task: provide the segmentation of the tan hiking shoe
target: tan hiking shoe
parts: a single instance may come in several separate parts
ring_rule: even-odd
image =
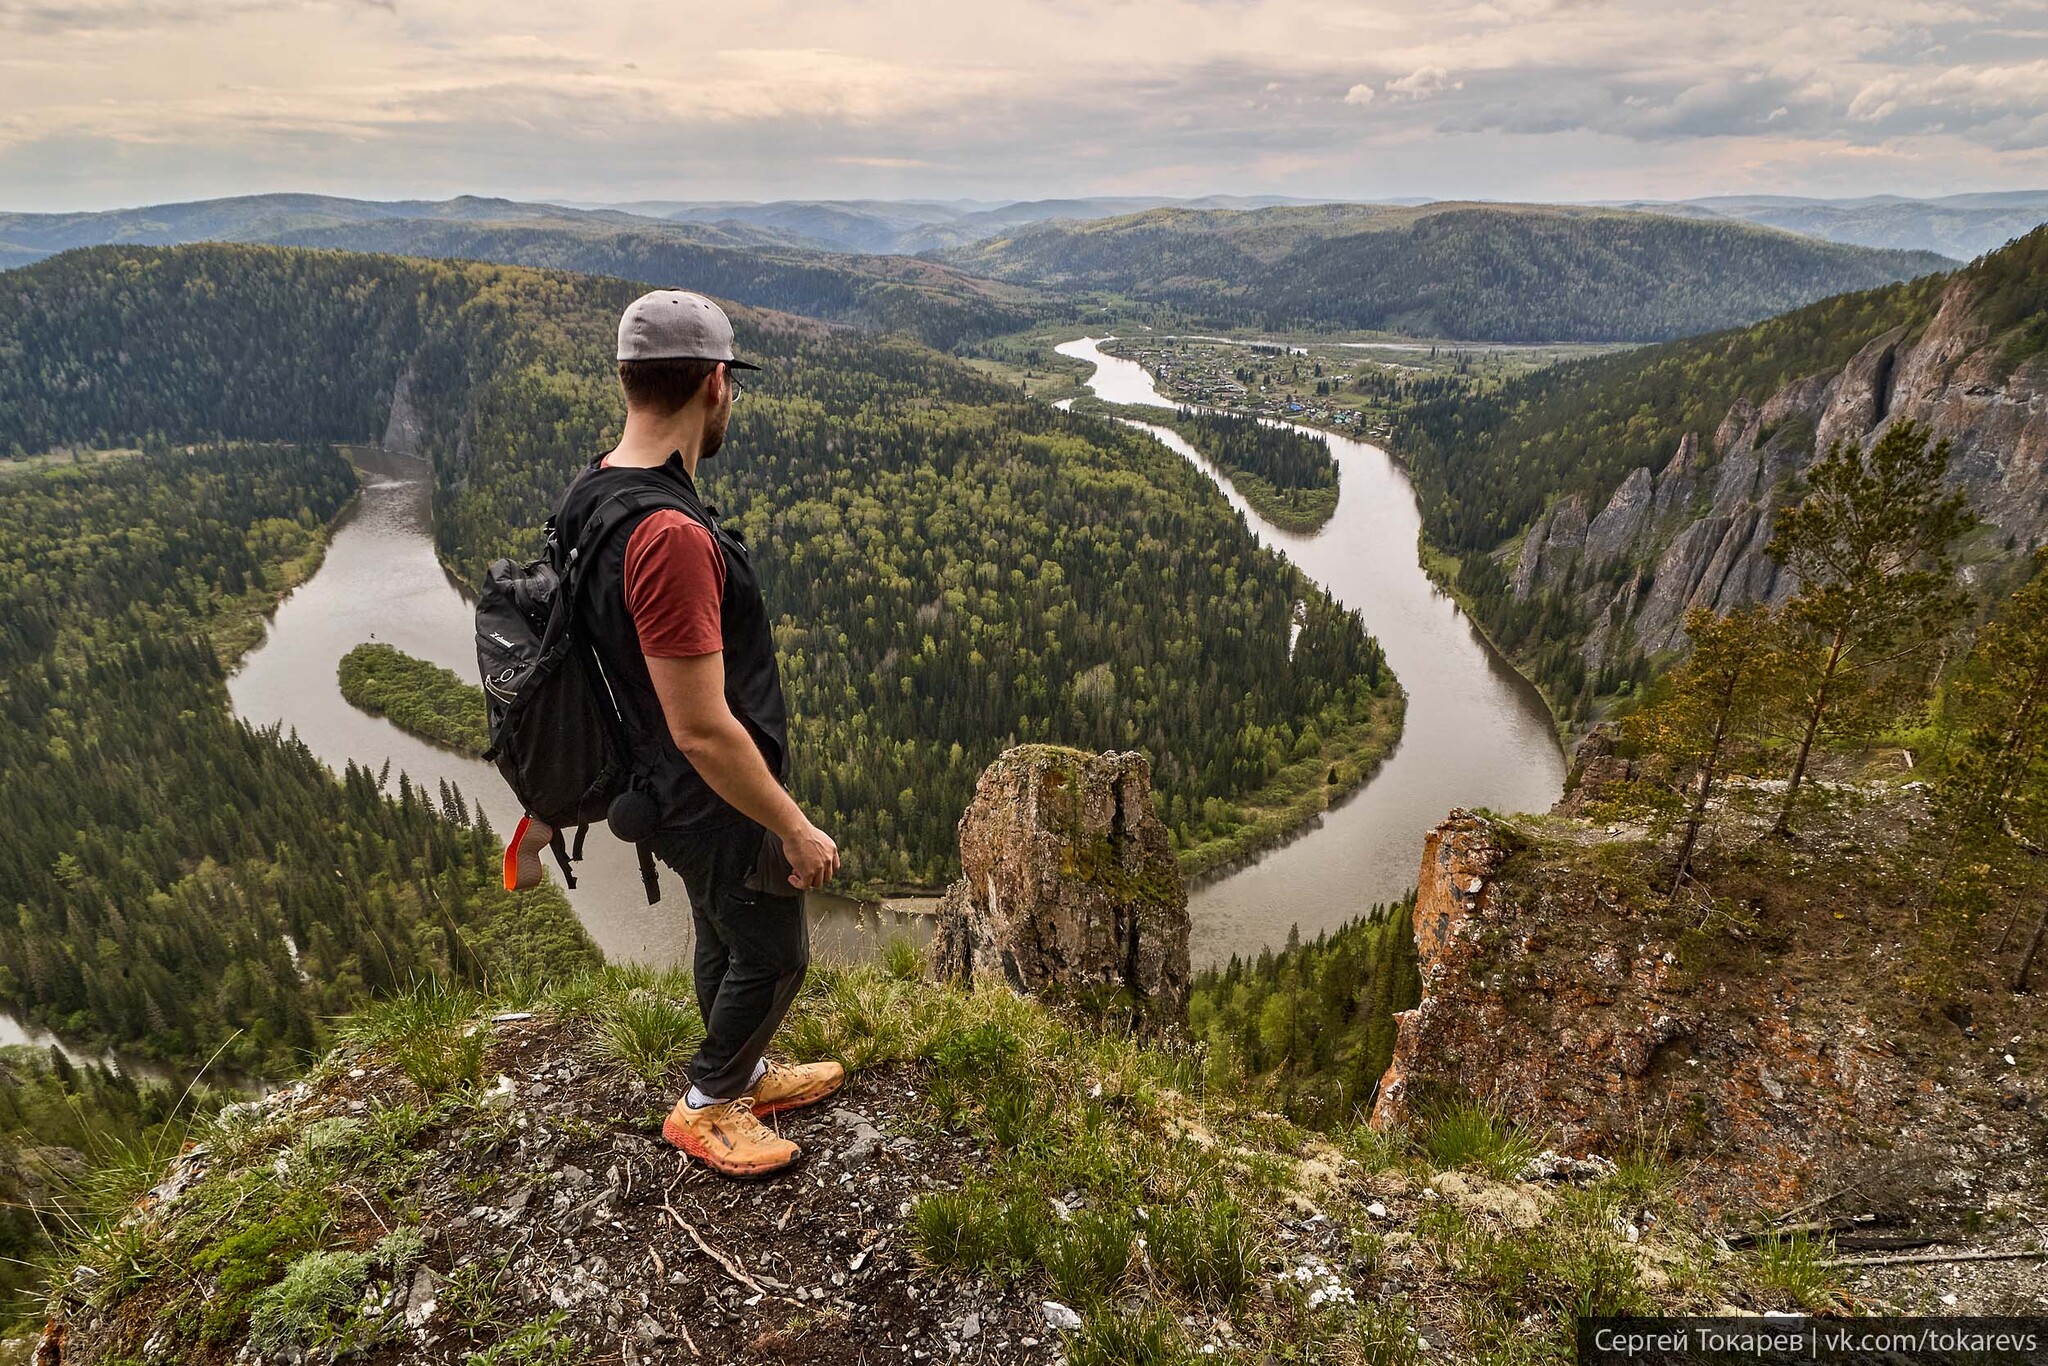
[[[769,1061],[766,1070],[751,1093],[755,1115],[765,1116],[814,1105],[836,1094],[844,1084],[845,1070],[838,1062],[826,1061],[804,1064],[787,1064]]]
[[[722,1174],[741,1178],[764,1177],[787,1168],[801,1155],[798,1146],[767,1129],[755,1115],[753,1097],[747,1096],[698,1108],[689,1105],[687,1095],[676,1104],[663,1124],[663,1136],[668,1142]]]

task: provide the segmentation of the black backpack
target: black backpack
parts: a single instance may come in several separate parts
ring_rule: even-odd
[[[634,486],[611,494],[591,512],[577,544],[564,551],[550,517],[544,555],[523,566],[503,557],[489,566],[479,592],[476,614],[478,660],[486,699],[490,744],[483,757],[494,762],[530,816],[554,830],[549,843],[569,888],[577,885],[570,863],[581,858],[588,825],[605,818],[616,836],[635,844],[649,903],[660,900],[649,840],[658,824],[659,809],[651,794],[635,784],[623,720],[595,652],[577,637],[575,622],[579,568],[592,562],[613,533],[660,507],[685,510],[675,497],[652,488]],[[573,849],[565,844],[562,831],[575,827]]]

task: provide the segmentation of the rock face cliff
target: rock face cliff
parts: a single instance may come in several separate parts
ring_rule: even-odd
[[[1149,765],[1140,753],[1091,754],[1054,746],[1029,744],[1007,751],[985,770],[959,826],[962,873],[943,900],[932,957],[934,973],[944,979],[996,985],[1059,999],[1123,994],[1142,1020],[1158,1025],[1185,1018],[1189,980],[1187,891],[1164,828],[1153,809]]]
[[[1899,1222],[1965,1218],[2002,1185],[2031,1190],[2048,1145],[2048,1093],[2032,1080],[2005,1003],[1982,1004],[1967,1029],[1900,991],[1901,947],[1918,908],[1876,862],[1848,856],[1821,868],[1808,856],[1763,850],[1785,866],[1745,868],[1709,878],[1700,899],[1675,906],[1652,887],[1666,859],[1657,846],[1562,819],[1531,818],[1515,827],[1459,810],[1427,837],[1414,917],[1423,999],[1398,1017],[1398,1038],[1370,1120],[1375,1128],[1423,1127],[1439,1105],[1476,1100],[1575,1154],[1659,1151],[1687,1167],[1692,1197],[1712,1206],[1779,1208],[1854,1183],[1865,1206]],[[1998,1048],[1976,1045],[1979,1025]]]
[[[1372,1128],[1383,1131],[1407,1125],[1419,1118],[1427,1103],[1425,1093],[1441,1071],[1439,1057],[1443,1032],[1432,1021],[1450,995],[1448,977],[1460,967],[1456,946],[1484,909],[1496,874],[1507,853],[1493,840],[1491,828],[1482,818],[1456,810],[1426,837],[1413,917],[1424,996],[1415,1008],[1395,1015],[1398,1029],[1392,1060],[1380,1083],[1370,1121]]]
[[[1745,398],[1734,402],[1711,433],[1687,432],[1660,469],[1633,469],[1596,513],[1578,494],[1556,502],[1526,533],[1509,579],[1518,602],[1542,590],[1569,597],[1588,623],[1581,650],[1588,670],[1599,670],[1640,652],[1652,657],[1684,647],[1683,616],[1696,606],[1726,611],[1754,602],[1782,602],[1797,587],[1764,552],[1796,477],[1837,440],[1869,446],[1897,421],[1913,421],[1954,444],[1950,478],[1999,538],[2031,547],[2048,531],[2048,365],[2038,356],[2011,364],[2002,341],[1983,321],[1970,283],[1951,284],[1933,320],[1915,337],[1901,326],[1874,338],[1841,370],[1788,381],[1760,405]]]

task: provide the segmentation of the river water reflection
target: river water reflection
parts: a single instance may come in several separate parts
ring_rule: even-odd
[[[1407,476],[1376,446],[1302,426],[1296,429],[1327,439],[1340,470],[1340,498],[1332,520],[1309,536],[1283,531],[1259,518],[1221,475],[1171,429],[1136,423],[1210,474],[1264,543],[1278,550],[1347,606],[1359,610],[1409,697],[1404,732],[1397,752],[1361,791],[1324,817],[1321,827],[1196,893],[1191,907],[1195,964],[1201,966],[1280,943],[1292,925],[1308,938],[1402,895],[1416,881],[1423,835],[1456,806],[1518,811],[1547,809],[1560,793],[1565,766],[1550,715],[1539,694],[1489,647],[1454,601],[1431,584],[1418,562],[1419,511]],[[1173,408],[1141,365],[1101,352],[1100,338],[1082,338],[1055,349],[1096,366],[1088,387],[1110,402]]]

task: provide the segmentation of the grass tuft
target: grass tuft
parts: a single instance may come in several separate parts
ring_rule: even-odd
[[[438,1097],[479,1083],[482,1058],[489,1041],[488,1028],[478,1020],[483,1005],[476,993],[429,978],[416,983],[410,991],[373,1003],[341,1026],[341,1035],[388,1054],[410,1080],[429,1096]]]
[[[1194,1204],[1184,1204],[1161,1211],[1150,1227],[1149,1250],[1156,1265],[1181,1291],[1198,1299],[1213,1299],[1235,1307],[1254,1286],[1262,1255],[1255,1242],[1250,1219],[1242,1204],[1226,1193],[1212,1190]]]
[[[1087,1306],[1114,1294],[1128,1274],[1133,1257],[1134,1224],[1129,1216],[1118,1213],[1085,1212],[1075,1216],[1070,1223],[1053,1231],[1045,1243],[1044,1264],[1058,1299],[1070,1305]]]
[[[567,1366],[578,1359],[579,1349],[574,1339],[561,1332],[568,1319],[566,1311],[557,1310],[543,1317],[527,1322],[488,1349],[467,1354],[463,1359],[463,1366]]]
[[[907,982],[922,980],[926,966],[924,953],[913,939],[904,934],[890,937],[883,947],[881,957],[882,970],[893,980]]]
[[[1082,1328],[1070,1336],[1067,1346],[1069,1366],[1182,1366],[1195,1360],[1178,1325],[1168,1312],[1155,1307],[1134,1312],[1106,1306],[1084,1316]]]
[[[1818,1312],[1840,1309],[1842,1299],[1840,1276],[1825,1263],[1835,1255],[1832,1240],[1812,1238],[1805,1230],[1788,1233],[1769,1232],[1755,1242],[1752,1278],[1760,1285],[1782,1292],[1806,1309]]]
[[[1480,1105],[1466,1104],[1446,1108],[1431,1119],[1421,1138],[1424,1153],[1441,1168],[1475,1168],[1498,1180],[1512,1180],[1542,1149],[1538,1138],[1519,1125]]]
[[[931,1267],[970,1270],[987,1261],[986,1223],[991,1213],[985,1205],[982,1192],[970,1186],[959,1190],[934,1192],[919,1199],[914,1205],[910,1220],[912,1239],[918,1255]]]
[[[269,1356],[334,1347],[346,1350],[355,1346],[363,1328],[354,1312],[376,1258],[357,1252],[314,1251],[294,1260],[280,1281],[255,1295],[250,1312],[249,1342],[260,1353]]]
[[[624,992],[599,1009],[596,1042],[603,1055],[656,1087],[666,1081],[672,1069],[686,1062],[704,1038],[704,1027],[696,1006],[648,988],[635,987]]]

